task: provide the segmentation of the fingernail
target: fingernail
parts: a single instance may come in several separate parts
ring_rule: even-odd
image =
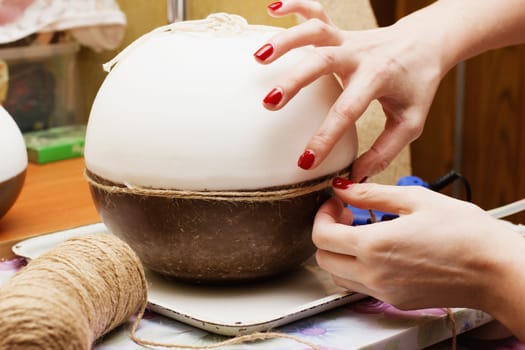
[[[368,177],[369,176],[365,176],[364,179],[363,177],[359,183],[365,183],[367,181]]]
[[[267,94],[263,101],[265,104],[269,104],[274,106],[276,105],[282,100],[283,94],[282,90],[279,88],[274,88]]]
[[[258,59],[262,61],[264,61],[273,54],[274,50],[274,48],[272,44],[265,44],[254,53],[254,56]]]
[[[335,177],[332,181],[332,182],[333,187],[340,189],[346,189],[350,187],[353,183],[352,181],[344,178],[339,177]]]
[[[275,11],[282,7],[283,4],[282,1],[277,1],[268,5],[267,8],[272,11]]]
[[[305,150],[303,154],[299,157],[298,162],[298,166],[303,169],[307,170],[311,168],[315,160],[315,154],[310,150]]]

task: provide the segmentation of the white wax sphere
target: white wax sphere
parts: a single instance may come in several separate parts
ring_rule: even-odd
[[[22,173],[27,167],[28,162],[25,144],[22,134],[17,124],[4,108],[0,105],[0,183],[8,180]]]
[[[300,91],[285,107],[278,111],[269,111],[263,107],[262,100],[287,72],[301,61],[310,48],[295,49],[270,65],[261,65],[254,60],[253,53],[281,29],[274,27],[249,25],[241,17],[223,14],[215,14],[202,21],[186,21],[148,34],[123,51],[102,85],[93,104],[88,124],[85,148],[85,159],[88,170],[108,180],[118,183],[166,189],[209,190],[231,190],[254,189],[299,183],[333,173],[350,165],[356,155],[357,143],[355,128],[351,128],[346,132],[325,161],[318,168],[306,171],[296,165],[308,141],[318,129],[341,91],[341,87],[333,75],[326,75]]]

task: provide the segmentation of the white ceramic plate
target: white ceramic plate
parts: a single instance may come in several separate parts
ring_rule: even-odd
[[[319,268],[313,260],[309,260],[296,271],[285,276],[264,282],[252,283],[240,286],[196,286],[168,280],[150,271],[146,271],[148,283],[148,300],[150,309],[161,314],[187,324],[218,334],[233,336],[268,330],[317,313],[363,298],[363,295],[345,290],[333,284],[330,275]],[[100,223],[48,234],[25,240],[12,247],[13,252],[19,256],[34,259],[68,238],[93,233],[108,232],[104,224]]]

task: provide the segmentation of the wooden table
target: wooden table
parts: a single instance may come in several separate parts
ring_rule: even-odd
[[[14,205],[0,221],[0,242],[13,242],[28,237],[40,234],[93,223],[100,221],[91,197],[88,185],[83,176],[83,172],[85,167],[83,158],[76,158],[40,165],[32,164],[28,165],[24,186],[20,195]]]

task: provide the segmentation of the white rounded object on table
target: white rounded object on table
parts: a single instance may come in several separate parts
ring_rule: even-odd
[[[0,105],[0,182],[3,182],[23,173],[26,169],[28,164],[27,153],[24,140],[21,132],[17,124],[5,109]]]
[[[28,163],[27,153],[23,136],[17,124],[6,110],[0,104],[0,218],[2,218],[11,208],[17,199],[22,189],[25,179],[26,170]]]
[[[180,22],[155,30],[134,42],[109,64],[111,69],[95,99],[88,122],[85,149],[86,169],[111,182],[137,186],[167,189],[204,190],[249,190],[300,183],[342,170],[351,164],[357,154],[357,138],[355,128],[349,128],[324,162],[317,169],[303,170],[296,165],[308,141],[318,129],[341,92],[341,87],[333,75],[326,75],[301,90],[285,107],[278,111],[268,111],[262,104],[262,100],[287,72],[303,59],[310,48],[295,49],[268,66],[256,62],[252,54],[281,28],[249,24],[240,16],[214,13],[204,20]]]

